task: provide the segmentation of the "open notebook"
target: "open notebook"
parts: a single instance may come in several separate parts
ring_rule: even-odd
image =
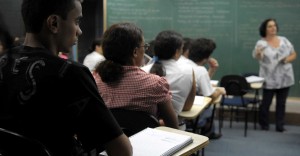
[[[156,129],[148,128],[145,129],[130,137],[130,140],[133,147],[133,156],[170,156],[186,146],[192,143],[193,141],[192,137],[190,136],[169,132]]]
[[[151,128],[147,128],[133,135],[129,138],[132,146],[133,148],[133,156],[170,156],[193,142],[193,140],[191,136],[165,131]],[[107,153],[103,152],[99,155],[107,155],[105,154]]]

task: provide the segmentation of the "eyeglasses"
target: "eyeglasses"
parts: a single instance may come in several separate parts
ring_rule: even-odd
[[[150,44],[146,43],[142,46],[139,47],[144,47],[145,50],[148,50],[150,48]]]

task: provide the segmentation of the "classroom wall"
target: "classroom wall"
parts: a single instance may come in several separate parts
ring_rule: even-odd
[[[16,37],[20,37],[24,36],[24,26],[22,20],[20,9],[22,0],[0,0],[0,12],[2,15],[8,28],[11,33],[11,35]]]
[[[85,0],[83,4],[83,21],[81,25],[83,34],[79,39],[78,51],[79,49],[78,61],[81,62],[86,54],[92,40],[97,36],[101,36],[104,28],[116,22],[125,21],[130,21],[135,23],[142,28],[147,42],[153,39],[159,31],[167,29],[172,29],[181,33],[185,36],[194,38],[199,37],[206,37],[214,39],[217,44],[217,48],[212,56],[217,58],[220,64],[220,68],[213,79],[219,79],[226,74],[239,74],[249,72],[258,72],[258,64],[256,60],[252,59],[251,53],[256,42],[259,38],[258,29],[260,22],[266,18],[272,17],[277,19],[279,26],[279,34],[287,37],[293,44],[298,54],[298,59],[293,63],[295,75],[295,84],[291,89],[290,96],[296,97],[300,97],[300,63],[299,59],[300,43],[300,0],[206,0]],[[3,14],[7,24],[13,36],[20,36],[24,35],[24,29],[20,12],[20,7],[22,0],[0,0],[0,12]]]
[[[77,61],[82,62],[84,58],[88,53],[89,47],[94,38],[101,36],[103,32],[103,0],[85,0],[82,4],[83,10],[83,18],[80,26],[83,33],[79,38],[78,45],[75,49],[77,50],[76,57]],[[22,20],[21,13],[21,6],[22,0],[0,0],[0,11],[3,16],[8,27],[13,37],[24,37],[25,33],[24,25]],[[73,59],[72,53],[70,53],[70,58]]]
[[[253,73],[258,73],[258,62],[252,58],[252,52],[256,42],[260,38],[258,28],[261,22],[268,17],[276,18],[279,25],[279,34],[288,38],[293,44],[296,51],[300,51],[300,0],[162,0],[104,0],[106,15],[105,27],[117,22],[122,22],[126,21],[133,22],[143,29],[146,42],[154,39],[157,34],[163,30],[169,29],[179,31],[183,36],[192,38],[205,37],[216,40],[217,48],[212,56],[219,60],[220,68],[213,79],[220,79],[223,75],[230,74],[241,74],[249,72]],[[300,97],[300,88],[299,84],[300,74],[300,63],[299,59],[293,63],[296,83],[291,89],[290,96]]]

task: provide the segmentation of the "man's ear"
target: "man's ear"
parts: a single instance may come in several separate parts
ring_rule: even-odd
[[[56,15],[50,15],[47,19],[46,23],[47,21],[47,26],[49,30],[53,33],[57,33],[58,32],[59,20],[60,20],[58,16]]]

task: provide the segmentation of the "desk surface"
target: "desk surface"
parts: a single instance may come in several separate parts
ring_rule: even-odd
[[[262,88],[263,84],[263,82],[257,82],[253,83],[250,83],[250,87],[253,89],[258,89]]]
[[[194,104],[191,109],[192,110],[187,111],[183,111],[179,113],[179,117],[181,117],[185,119],[195,119],[199,114],[203,112],[203,111],[210,103],[212,99],[208,97],[204,97],[203,103],[201,104],[195,104],[196,99],[194,102]]]
[[[166,131],[180,134],[187,135],[191,136],[193,139],[193,143],[190,144],[182,149],[173,155],[176,156],[190,156],[192,154],[205,147],[209,144],[209,140],[208,137],[193,133],[180,130],[167,127],[162,126],[155,128],[157,129]]]

